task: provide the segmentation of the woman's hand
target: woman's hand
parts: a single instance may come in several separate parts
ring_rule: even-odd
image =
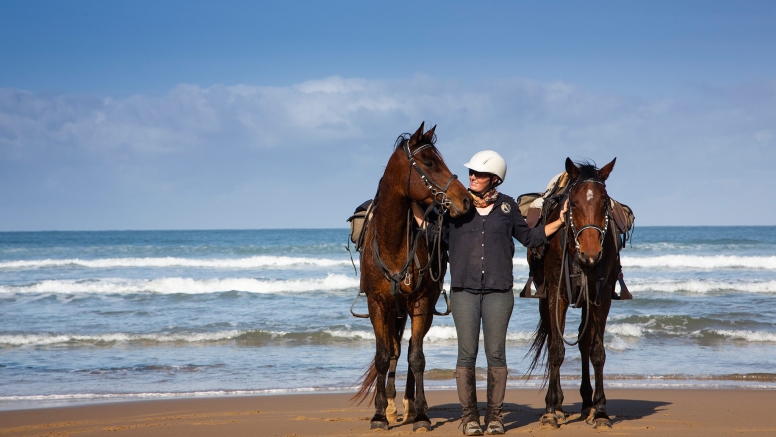
[[[413,202],[410,205],[413,215],[418,225],[423,229],[425,229],[426,225],[425,221],[423,220],[424,216],[424,212],[417,203]]]
[[[559,229],[564,226],[566,213],[568,209],[568,198],[564,204],[561,210],[559,219],[551,223],[548,223],[545,227],[545,235],[548,237],[552,236]]]
[[[564,203],[564,204],[560,213],[560,222],[565,225],[565,221],[566,213],[568,209],[568,197]]]

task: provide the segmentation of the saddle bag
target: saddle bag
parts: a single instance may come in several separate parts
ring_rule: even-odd
[[[615,223],[621,234],[625,234],[631,230],[635,221],[635,217],[631,208],[624,204],[622,204],[611,198],[611,206],[612,218],[614,219]]]
[[[370,199],[358,206],[354,212],[355,213],[346,220],[350,223],[350,241],[354,243],[356,247],[356,250],[360,250],[363,245],[364,236],[367,228],[366,224],[372,216],[373,199]]]
[[[534,201],[538,199],[543,197],[543,193],[528,193],[520,195],[517,199],[517,203],[520,210],[521,214],[524,218],[528,217],[531,206]]]

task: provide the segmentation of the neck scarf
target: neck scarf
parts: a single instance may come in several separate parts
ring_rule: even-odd
[[[481,195],[471,192],[470,193],[475,207],[479,208],[483,208],[488,206],[496,202],[499,193],[494,187],[489,190]]]

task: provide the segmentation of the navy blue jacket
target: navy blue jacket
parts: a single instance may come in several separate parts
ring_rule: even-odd
[[[445,217],[444,231],[449,243],[449,258],[451,278],[451,288],[464,288],[468,290],[490,291],[495,290],[510,290],[513,286],[513,259],[515,247],[513,237],[526,247],[537,247],[548,243],[543,224],[529,229],[514,199],[500,192],[488,216],[481,216],[473,206],[467,215],[455,218]]]

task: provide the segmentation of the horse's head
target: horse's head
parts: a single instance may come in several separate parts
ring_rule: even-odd
[[[569,204],[568,208],[567,225],[569,231],[569,250],[576,250],[582,268],[588,270],[597,265],[602,256],[604,239],[609,225],[609,207],[610,199],[607,193],[605,183],[615,164],[616,158],[599,170],[595,165],[585,162],[578,165],[567,158],[565,165],[570,181],[570,188],[568,194]]]
[[[465,187],[449,169],[434,144],[436,139],[434,133],[436,125],[424,133],[424,122],[413,135],[400,137],[396,146],[395,157],[404,169],[400,172],[406,196],[419,204],[427,206],[435,202],[450,210],[451,217],[456,217],[467,213],[471,206],[471,199]]]

